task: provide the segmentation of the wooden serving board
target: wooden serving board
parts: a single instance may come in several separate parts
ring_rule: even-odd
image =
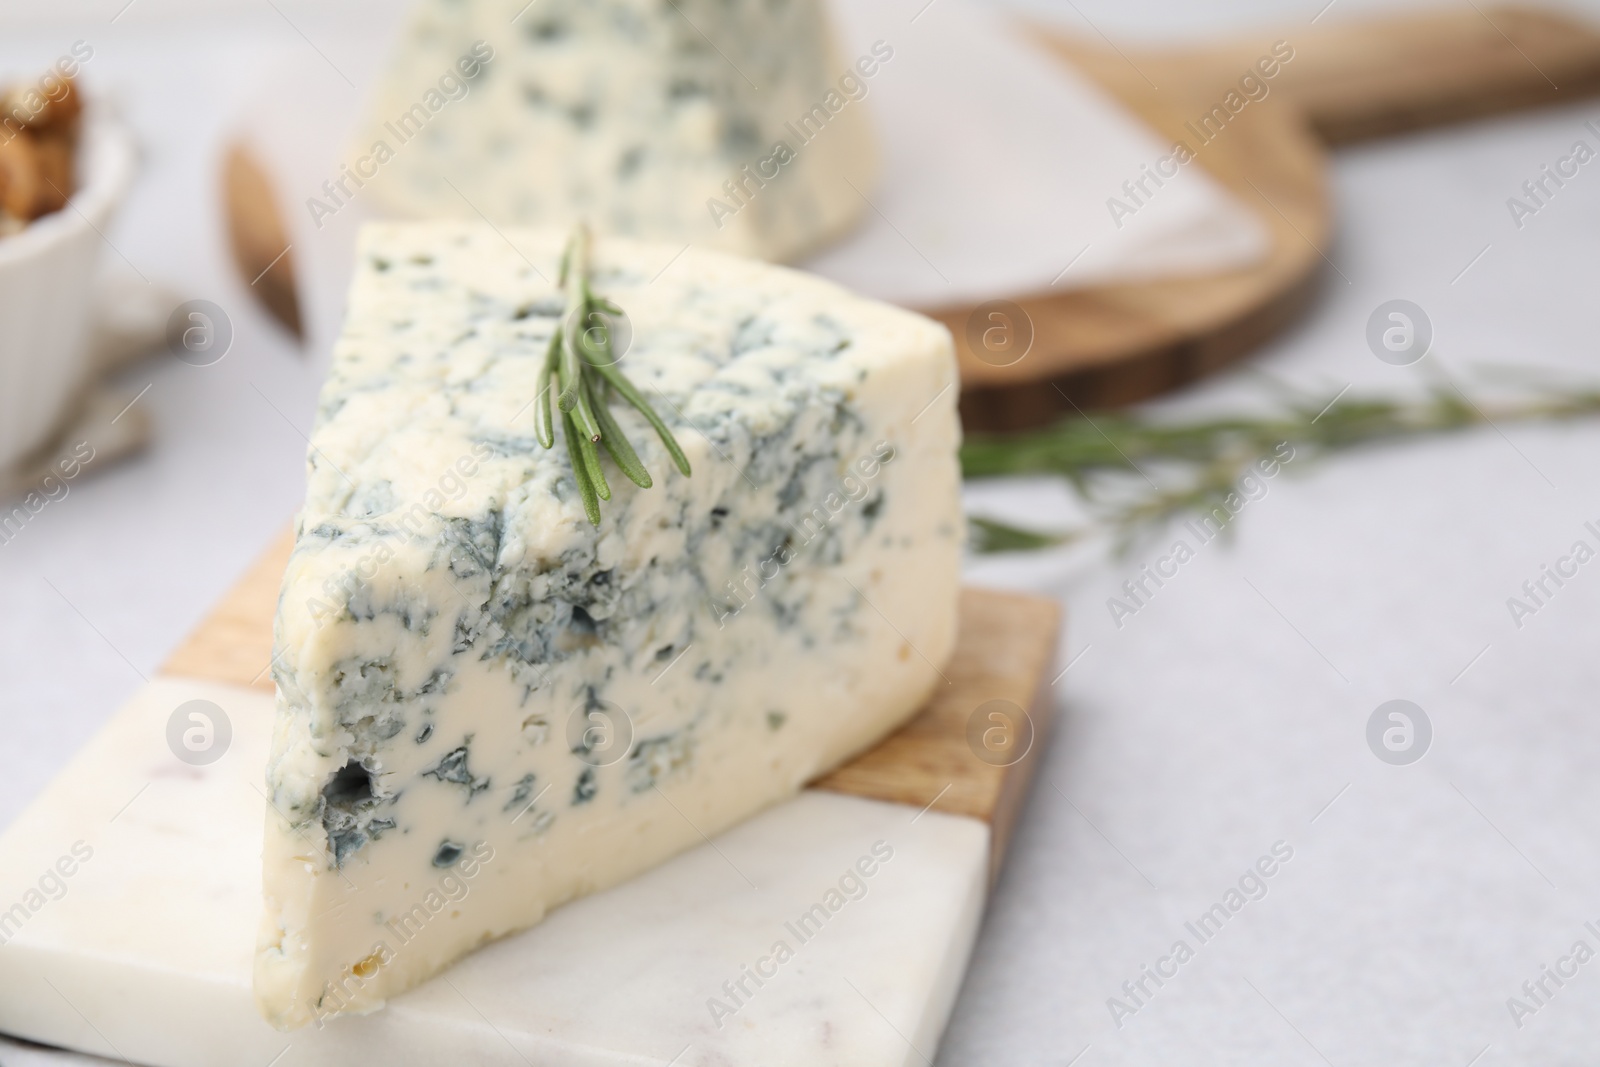
[[[874,748],[812,784],[812,788],[972,817],[990,825],[992,845],[991,874],[997,873],[1050,724],[1052,710],[1049,689],[1060,624],[1060,610],[1055,602],[1036,597],[969,588],[962,592],[957,649],[942,673],[949,679],[917,717]],[[273,641],[273,623],[281,582],[292,547],[292,531],[285,531],[161,668],[164,675],[274,691],[269,672]],[[993,744],[980,759],[969,741],[969,724],[980,707],[1001,700],[1021,710],[1022,720],[989,737]]]
[[[976,360],[965,342],[966,308],[930,309],[951,328],[962,348],[963,420],[969,429],[1002,430],[1044,423],[1078,408],[1119,406],[1175,389],[1234,362],[1286,327],[1308,307],[1337,259],[1334,204],[1327,183],[1327,147],[1531,107],[1570,103],[1600,90],[1600,30],[1565,15],[1537,7],[1466,8],[1382,18],[1291,26],[1196,48],[1118,51],[1041,29],[1038,36],[1057,54],[1107,89],[1165,138],[1199,145],[1187,127],[1216,106],[1278,41],[1287,41],[1296,54],[1269,83],[1266,98],[1248,104],[1215,140],[1200,148],[1195,162],[1257,213],[1271,231],[1271,250],[1265,261],[1250,270],[1017,299],[1034,323],[1038,354],[1006,368]]]
[[[1184,127],[1215,107],[1276,40],[1289,41],[1296,55],[1269,84],[1269,96],[1249,104],[1195,161],[1258,215],[1270,231],[1271,249],[1261,264],[1225,273],[1012,297],[1032,324],[1034,343],[1024,359],[1005,367],[976,357],[967,338],[975,308],[967,304],[920,308],[952,329],[961,358],[963,420],[970,430],[1006,430],[1041,424],[1075,409],[1126,404],[1176,388],[1232,363],[1293,322],[1312,303],[1333,251],[1334,210],[1327,184],[1327,146],[1532,106],[1569,102],[1600,88],[1600,31],[1566,16],[1534,8],[1473,6],[1465,9],[1340,23],[1337,16],[1204,46],[1162,51],[1114,50],[1038,27],[1034,33],[1048,48],[1108,90],[1164,138],[1195,142]],[[236,144],[224,159],[223,202],[237,268],[272,314],[298,334],[301,318],[294,257],[267,169]]]

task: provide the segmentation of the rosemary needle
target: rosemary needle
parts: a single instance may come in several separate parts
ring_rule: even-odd
[[[599,397],[593,396],[589,385],[585,382],[584,391],[591,394],[589,398],[602,432],[602,440],[616,465],[628,478],[641,488],[652,488],[653,481],[606,405]]]
[[[574,478],[587,517],[592,524],[598,526],[600,521],[599,500],[596,489],[589,477],[588,466],[581,450],[580,441],[585,439],[576,431],[569,414],[562,412],[563,428]]]
[[[578,448],[586,469],[586,475],[600,500],[607,501],[611,499],[611,490],[601,467],[598,449],[594,440],[580,430],[576,434]],[[572,423],[577,423],[573,418]]]
[[[615,366],[590,362],[590,366],[603,376],[621,397],[637,409],[654,427],[678,469],[687,477],[691,474],[689,462],[666,426],[648,402]]]
[[[554,429],[551,407],[551,388],[558,361],[561,342],[561,333],[559,327],[551,340],[543,366],[537,380],[534,414],[536,437],[546,449],[554,446]]]

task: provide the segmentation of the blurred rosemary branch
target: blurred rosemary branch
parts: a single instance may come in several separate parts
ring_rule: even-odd
[[[1316,400],[1290,394],[1276,413],[1171,421],[1118,412],[1071,417],[1045,429],[1025,433],[969,436],[961,449],[962,472],[967,479],[1050,473],[1067,479],[1095,519],[1088,525],[1064,530],[1038,531],[979,516],[968,517],[972,548],[978,552],[1026,551],[1069,544],[1099,533],[1109,534],[1119,555],[1181,513],[1209,511],[1234,492],[1256,462],[1286,445],[1297,469],[1305,461],[1372,444],[1515,423],[1566,421],[1600,415],[1600,383],[1577,388],[1544,387],[1527,400],[1480,405],[1453,384],[1439,381],[1420,399],[1340,397]]]

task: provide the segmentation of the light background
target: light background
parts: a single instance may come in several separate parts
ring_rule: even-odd
[[[1154,551],[1120,562],[1082,553],[974,563],[970,579],[1060,596],[1069,612],[1059,719],[938,1062],[950,1065],[1239,1063],[1244,1064],[1579,1064],[1600,1046],[1600,963],[1591,963],[1519,1031],[1504,1002],[1600,919],[1600,724],[1595,644],[1600,564],[1589,566],[1519,631],[1504,602],[1600,517],[1600,425],[1493,430],[1291,467],[1241,518],[1235,543],[1211,545],[1120,631],[1104,602]],[[318,376],[249,301],[225,262],[208,148],[241,105],[233,70],[273,35],[278,45],[296,40],[268,6],[140,1],[97,42],[148,148],[145,174],[111,240],[145,272],[230,309],[239,337],[228,359],[204,371],[164,361],[132,372],[159,429],[145,456],[81,483],[0,551],[0,715],[4,746],[0,826],[10,821],[273,537],[300,500],[300,461]],[[1309,390],[1395,392],[1489,363],[1565,368],[1597,380],[1595,309],[1600,172],[1590,166],[1519,232],[1504,201],[1600,117],[1600,100],[1342,150],[1333,170],[1341,221],[1323,294],[1309,317],[1247,367],[1169,402],[1174,409],[1216,409],[1260,400],[1262,374]],[[1032,7],[1084,32],[1162,41],[1274,22],[1310,35],[1320,3],[1036,2]],[[1105,1004],[1278,839],[1295,849],[1264,900],[1251,904],[1120,1031]],[[7,58],[35,45],[51,56],[120,7],[117,3],[7,4]],[[1369,313],[1396,296],[1422,304],[1436,326],[1435,354],[1410,369],[1380,364],[1362,341]],[[1419,702],[1434,722],[1434,748],[1416,766],[1389,768],[1367,751],[1363,726],[1376,705],[1398,696]],[[1063,489],[1044,481],[973,490],[973,502],[1029,522],[1067,521],[1075,514]],[[157,70],[117,63],[118,45],[147,33],[181,46],[187,61]],[[1339,0],[1318,25],[1397,5]]]

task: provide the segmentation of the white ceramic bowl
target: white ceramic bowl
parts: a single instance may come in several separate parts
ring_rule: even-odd
[[[45,444],[91,375],[90,331],[94,320],[95,268],[111,218],[131,180],[136,163],[132,140],[119,122],[92,109],[85,116],[78,163],[78,189],[66,208],[37,220],[17,234],[0,239],[0,471]]]

